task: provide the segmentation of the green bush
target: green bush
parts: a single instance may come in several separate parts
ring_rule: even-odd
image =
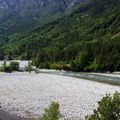
[[[6,62],[5,60],[1,68],[0,69],[1,72],[9,72],[9,73],[13,71],[11,67],[11,66],[6,64]]]
[[[9,63],[11,64],[9,65],[8,66],[5,60],[1,68],[0,67],[0,71],[4,72],[8,72],[19,71],[19,63],[14,61]]]
[[[58,103],[56,102],[52,102],[47,110],[46,108],[45,111],[40,119],[41,120],[59,120],[61,116],[59,108],[60,107]]]
[[[92,115],[88,116],[86,116],[86,120],[120,120],[120,94],[118,93],[114,93],[113,96],[107,95],[106,97],[102,97],[104,98],[99,102],[98,103],[99,106],[98,107],[95,111],[94,109],[94,113]]]
[[[13,71],[19,71],[19,62],[13,61],[11,63],[10,61],[10,66]]]
[[[12,68],[10,67],[12,66],[7,66],[3,68],[3,72],[9,72],[9,73],[13,72]]]
[[[70,70],[70,64],[60,63],[52,63],[54,64],[50,64],[50,68],[52,69],[59,70]]]
[[[7,67],[1,67],[0,70],[2,72],[6,72],[10,73],[13,72],[10,66],[5,66]]]

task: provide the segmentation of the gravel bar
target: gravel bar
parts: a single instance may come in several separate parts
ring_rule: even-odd
[[[85,80],[77,78],[66,76],[52,74],[42,73],[37,74],[33,73],[19,73],[15,72],[17,73],[0,73],[0,99],[2,110],[3,110],[11,114],[11,115],[15,115],[20,116],[24,118],[33,117],[39,118],[39,117],[43,112],[45,107],[46,107],[53,101],[58,101],[60,104],[60,109],[62,114],[64,118],[74,118],[74,120],[84,120],[84,116],[92,113],[93,109],[97,107],[97,101],[99,101],[104,95],[113,93],[117,91],[120,92],[120,87],[97,82],[93,81]]]

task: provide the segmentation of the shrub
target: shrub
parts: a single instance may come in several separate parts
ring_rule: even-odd
[[[95,111],[94,109],[94,113],[92,115],[88,116],[86,116],[86,120],[120,120],[120,94],[118,93],[114,93],[113,96],[107,95],[106,97],[102,97],[104,98],[99,102],[98,103],[99,106],[98,107]]]
[[[6,64],[6,62],[5,60],[1,68],[0,67],[0,71],[5,72],[12,72],[12,70],[11,66]]]
[[[11,66],[7,65],[9,66],[7,66],[3,68],[3,72],[9,72],[10,73],[14,71],[12,70]]]
[[[13,61],[14,62],[10,62],[10,66],[13,71],[19,71],[19,62]]]
[[[50,67],[49,63],[45,62],[41,62],[39,65],[40,70],[42,68],[46,69],[50,69]]]
[[[60,63],[52,63],[54,64],[50,64],[50,68],[52,69],[59,70],[70,70],[70,64]]]
[[[6,72],[11,73],[12,72],[12,68],[11,70],[10,66],[5,66],[7,67],[2,68],[4,67],[0,67],[0,72]]]
[[[59,108],[60,107],[58,103],[56,102],[52,102],[47,110],[46,108],[45,111],[40,119],[41,120],[56,120],[60,119],[61,116]]]
[[[1,68],[0,67],[0,71],[4,72],[8,72],[19,71],[19,63],[14,61],[9,63],[11,64],[9,65],[8,66],[5,60]]]

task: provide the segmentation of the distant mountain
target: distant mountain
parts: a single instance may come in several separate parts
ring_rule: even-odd
[[[34,28],[38,25],[49,22],[65,14],[65,13],[69,13],[76,5],[87,2],[89,0],[0,0],[0,24],[6,28],[7,28],[7,31],[10,32],[29,31],[29,29],[33,29]]]

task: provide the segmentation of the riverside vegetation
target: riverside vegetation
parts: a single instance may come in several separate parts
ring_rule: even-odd
[[[5,60],[3,64],[1,68],[0,66],[0,71],[4,72],[8,72],[19,71],[19,62],[14,61],[10,62],[10,64],[8,66]]]
[[[33,69],[30,61],[28,61],[28,65],[23,68],[23,70],[21,70],[20,65],[20,63],[16,61],[11,61],[8,65],[6,60],[4,60],[4,62],[2,66],[0,68],[0,72],[9,72],[10,73],[16,71],[21,72],[19,71],[23,72],[21,71],[26,71],[30,73],[33,71],[36,71],[36,69]]]
[[[27,60],[32,59],[34,65],[35,65],[39,68],[49,68],[70,70],[77,71],[111,71],[109,72],[116,71],[120,71],[120,9],[119,11],[120,5],[120,0],[92,0],[89,3],[82,5],[75,11],[71,14],[67,16],[62,19],[61,18],[54,20],[54,21],[27,33],[20,33],[10,34],[9,36],[5,36],[5,39],[7,39],[7,44],[1,45],[0,56],[1,60],[6,54],[9,59],[25,59]]]

